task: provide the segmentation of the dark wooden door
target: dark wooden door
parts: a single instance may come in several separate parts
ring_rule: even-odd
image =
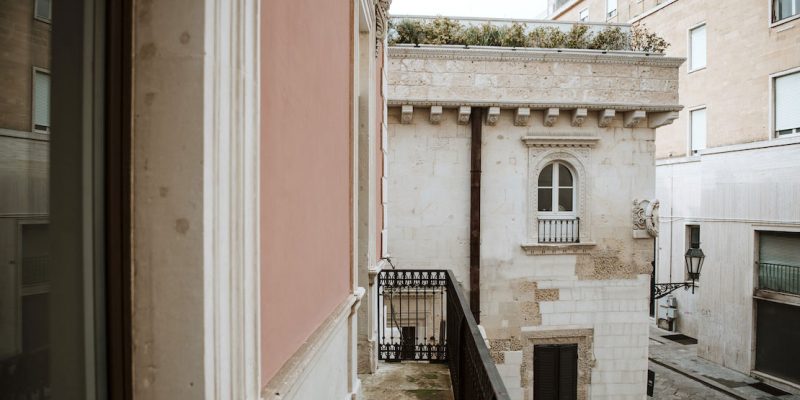
[[[544,345],[534,346],[534,400],[572,400],[577,399],[577,365],[578,361],[576,344],[567,345]]]

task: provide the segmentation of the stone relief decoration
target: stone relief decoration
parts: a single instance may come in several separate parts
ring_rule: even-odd
[[[499,120],[500,114],[500,108],[498,107],[490,107],[487,114],[487,124],[491,126],[495,126]]]
[[[379,53],[377,50],[383,46],[387,35],[389,18],[388,10],[389,10],[392,0],[377,0],[375,3],[376,31],[376,56],[377,58]]]
[[[635,199],[633,202],[632,213],[633,235],[634,238],[653,238],[658,236],[659,212],[660,204],[658,200],[641,200]]]
[[[409,105],[403,105],[401,108],[401,124],[409,124],[412,122],[413,118],[413,106]]]
[[[520,107],[516,109],[514,123],[515,126],[527,126],[531,115],[530,108],[526,107]]]

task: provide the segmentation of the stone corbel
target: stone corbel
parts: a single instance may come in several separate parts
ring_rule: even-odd
[[[487,124],[491,126],[495,126],[497,123],[499,119],[500,115],[500,108],[498,107],[489,107],[489,109],[487,115]]]
[[[648,117],[648,127],[653,129],[667,125],[671,124],[673,121],[679,117],[679,113],[676,111],[667,111],[669,112],[651,113]]]
[[[554,125],[558,118],[560,112],[559,108],[549,108],[545,110],[544,119],[544,123],[543,121],[544,126],[551,127]]]
[[[608,127],[615,117],[616,111],[612,109],[606,109],[601,111],[599,115],[598,122],[598,126],[602,128]]]
[[[514,125],[519,126],[527,126],[531,115],[530,108],[526,107],[520,107],[516,109]]]
[[[459,109],[458,120],[458,124],[464,125],[468,123],[469,123],[470,116],[471,112],[471,107],[469,106],[460,106]]]
[[[401,109],[401,124],[409,124],[412,122],[413,116],[413,106],[411,105],[403,105]]]
[[[434,124],[438,124],[441,122],[442,116],[442,106],[431,106],[430,111],[430,123]]]
[[[624,116],[624,128],[633,128],[637,127],[640,122],[646,117],[646,112],[641,110],[626,112]]]
[[[588,109],[584,108],[578,108],[573,111],[571,126],[576,127],[581,127],[586,118],[588,114]]]

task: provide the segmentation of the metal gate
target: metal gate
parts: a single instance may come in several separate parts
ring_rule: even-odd
[[[379,349],[378,356],[380,360],[392,361],[413,360],[438,361],[442,362],[447,360],[446,341],[447,283],[447,272],[440,270],[384,270],[379,273],[377,282],[378,286],[378,299]]]

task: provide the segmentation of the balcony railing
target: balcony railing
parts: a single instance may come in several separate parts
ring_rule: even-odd
[[[546,217],[540,216],[538,219],[538,243],[578,243],[580,236],[580,218],[576,217]]]
[[[379,272],[378,283],[379,359],[392,362],[415,361],[444,362],[448,364],[455,399],[509,399],[507,392],[483,338],[471,313],[464,293],[450,270],[387,270]]]
[[[759,263],[759,288],[761,289],[800,295],[800,266],[787,265],[768,263]]]

